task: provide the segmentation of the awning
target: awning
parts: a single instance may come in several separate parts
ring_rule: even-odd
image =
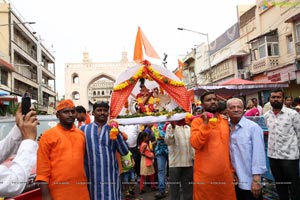
[[[204,92],[213,91],[218,95],[224,98],[237,97],[244,95],[252,94],[256,93],[260,91],[269,90],[271,90],[275,88],[286,88],[290,85],[289,84],[284,82],[259,82],[240,79],[236,78],[222,83],[218,85],[198,85],[197,87],[193,88],[195,95],[199,96],[203,94]]]
[[[271,30],[268,32],[260,35],[254,38],[247,42],[248,44],[262,37],[267,36],[271,36],[277,34],[277,28],[272,30]]]
[[[299,19],[300,19],[300,13],[296,14],[286,20],[285,23],[291,23]]]
[[[9,95],[9,92],[8,92],[4,90],[1,90],[0,88],[0,96]]]
[[[3,95],[5,96],[0,96],[0,102],[10,102],[11,101],[18,102],[18,97],[14,95]]]
[[[238,51],[231,53],[222,57],[212,61],[211,66],[214,66],[220,63],[233,57],[239,57],[247,55],[251,54],[250,53],[245,51],[246,50],[238,50]]]
[[[9,70],[10,71],[15,71],[15,68],[10,64],[4,60],[0,58],[0,67],[3,67]]]

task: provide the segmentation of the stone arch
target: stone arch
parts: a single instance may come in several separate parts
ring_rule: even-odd
[[[115,79],[113,76],[106,73],[100,73],[91,78],[88,82],[86,86],[87,95],[90,109],[94,103],[99,99],[103,99],[108,102],[112,92],[114,81],[115,83]],[[93,85],[98,81],[101,80],[102,78],[105,83],[105,79],[107,80],[107,84],[111,87],[110,89],[106,87],[102,89],[101,90],[101,86],[96,90],[92,90],[95,89]]]

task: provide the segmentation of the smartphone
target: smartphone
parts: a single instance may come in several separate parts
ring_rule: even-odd
[[[30,111],[31,103],[31,98],[29,97],[22,97],[21,106],[22,104],[22,114],[25,115]]]

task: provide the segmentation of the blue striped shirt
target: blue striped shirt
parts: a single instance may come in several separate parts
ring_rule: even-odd
[[[98,125],[94,122],[92,123],[81,127],[81,130],[84,131],[86,143],[85,166],[86,173],[89,183],[89,188],[90,196],[92,200],[109,200],[107,199],[121,200],[121,188],[119,175],[119,170],[117,160],[115,154],[117,150],[121,155],[126,155],[128,152],[128,148],[121,134],[118,135],[116,140],[111,140],[109,136],[110,128],[106,123],[102,128],[100,134],[98,134]]]

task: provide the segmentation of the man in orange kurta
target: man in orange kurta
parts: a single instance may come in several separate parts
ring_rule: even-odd
[[[192,121],[191,128],[190,143],[195,150],[194,171],[193,196],[194,200],[236,200],[232,172],[229,155],[229,130],[228,121],[221,116],[217,111],[218,107],[218,101],[214,92],[209,92],[201,95],[201,101],[205,112],[200,116],[196,118]]]
[[[37,155],[37,173],[36,180],[40,183],[43,199],[62,200],[88,200],[89,196],[87,184],[87,180],[84,169],[85,138],[83,132],[75,127],[74,122],[76,114],[75,108],[73,102],[70,100],[63,100],[57,107],[57,116],[60,122],[57,126],[45,131],[42,136],[39,142],[39,147]]]

